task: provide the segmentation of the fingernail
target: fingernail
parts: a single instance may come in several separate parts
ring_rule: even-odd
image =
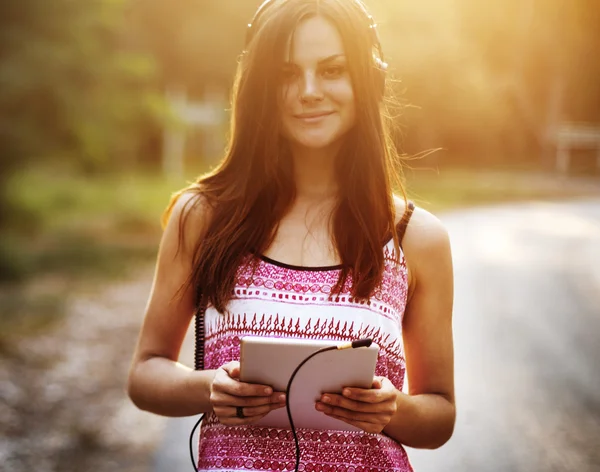
[[[330,403],[331,402],[331,398],[328,396],[323,396],[322,398],[322,402],[326,403]]]
[[[264,390],[265,395],[269,395],[272,394],[272,389],[268,387]]]
[[[286,400],[285,394],[280,394],[278,397],[278,401],[281,402],[285,402]]]
[[[344,389],[343,391],[343,395],[347,397],[351,396],[351,391],[348,389]]]
[[[323,405],[319,403],[316,404],[316,409],[319,411],[324,411],[325,408],[324,405]]]

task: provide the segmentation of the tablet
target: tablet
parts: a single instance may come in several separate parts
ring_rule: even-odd
[[[290,393],[290,409],[296,428],[306,428],[328,430],[360,431],[360,428],[330,417],[315,409],[315,403],[323,393],[341,393],[344,387],[371,388],[374,377],[379,348],[374,342],[370,347],[327,351],[312,358],[299,370],[294,379]],[[296,366],[312,353],[324,347],[346,343],[342,341],[330,341],[268,337],[246,336],[241,339],[240,366],[240,378],[241,382],[262,384],[272,386],[275,391],[285,392],[289,380]],[[279,428],[291,428],[285,407],[270,412],[255,424]]]

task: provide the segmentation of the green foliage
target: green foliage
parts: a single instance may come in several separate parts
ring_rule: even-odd
[[[0,284],[23,281],[56,272],[77,277],[98,272],[113,273],[123,271],[123,264],[139,257],[148,258],[148,249],[128,246],[121,241],[105,244],[89,234],[95,223],[118,209],[120,201],[133,204],[127,211],[115,213],[127,224],[120,224],[120,230],[147,223],[133,201],[136,197],[104,190],[101,198],[104,208],[98,209],[99,198],[81,175],[128,170],[135,166],[140,158],[145,142],[165,115],[165,106],[156,83],[155,59],[135,48],[125,16],[126,1],[120,0],[93,2],[29,0],[24,2],[3,2],[0,17],[0,49],[3,59],[0,63],[0,153]],[[15,303],[25,307],[17,313],[46,306],[45,298],[24,305],[9,292],[0,304],[17,318],[12,307]],[[25,174],[20,169],[38,169]]]
[[[129,233],[129,229],[137,229],[143,232],[159,230],[159,221],[161,208],[166,206],[170,192],[176,184],[158,175],[150,175],[143,173],[131,173],[111,174],[93,177],[79,175],[75,173],[51,173],[48,167],[41,167],[36,170],[16,173],[8,186],[10,198],[14,205],[22,209],[24,214],[31,214],[36,224],[28,226],[26,219],[19,231],[28,235],[73,232],[84,232],[92,238],[94,234],[99,238]],[[185,180],[178,184],[183,187]]]
[[[116,275],[126,272],[129,266],[135,267],[140,261],[148,261],[155,255],[161,229],[160,217],[172,191],[185,185],[185,181],[175,183],[156,175],[123,173],[92,177],[72,173],[52,174],[47,166],[33,171],[15,172],[7,186],[11,206],[20,209],[11,220],[12,226],[0,239],[0,282],[26,280],[33,274],[39,277],[49,273],[56,273],[69,276],[93,275],[97,273]]]
[[[40,159],[51,159],[55,156],[68,157],[72,167],[88,170],[104,169],[133,160],[141,138],[139,130],[147,121],[154,119],[147,98],[153,94],[154,61],[128,45],[124,12],[125,3],[121,0],[87,2],[30,0],[26,2],[5,2],[0,27],[0,41],[3,45],[3,59],[0,63],[0,108],[4,109],[0,121],[0,134],[3,144],[3,170],[12,170],[19,165]]]

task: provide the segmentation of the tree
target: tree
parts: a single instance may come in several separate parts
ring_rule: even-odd
[[[246,26],[261,0],[244,1],[234,0],[182,0],[175,3],[162,0],[134,0],[130,8],[131,16],[137,27],[142,42],[157,58],[161,65],[162,79],[165,84],[175,82],[192,89],[198,89],[208,84],[222,84],[227,86],[231,83],[238,57],[242,50]]]
[[[477,162],[486,162],[479,157],[487,154],[489,161],[521,162],[526,155],[534,163],[546,143],[546,135],[555,122],[566,120],[600,121],[600,3],[594,0],[575,0],[568,2],[560,0],[512,0],[485,2],[478,0],[399,2],[391,0],[371,0],[382,38],[392,69],[402,80],[398,87],[405,101],[415,106],[407,108],[408,144],[417,150],[433,147],[444,147],[455,152],[449,158],[455,162],[463,155],[477,155]]]
[[[0,205],[3,209],[0,224],[6,223],[12,210],[5,190],[7,180],[14,170],[25,165],[48,161],[90,172],[109,169],[132,160],[143,136],[138,129],[153,118],[152,110],[154,105],[152,87],[153,63],[150,57],[138,53],[127,44],[123,0],[92,2],[30,0],[26,2],[2,2],[0,18],[0,49],[3,59],[0,63],[0,131],[1,152]]]

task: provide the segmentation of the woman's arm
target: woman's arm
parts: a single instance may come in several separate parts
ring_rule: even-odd
[[[186,416],[210,411],[210,387],[216,371],[197,372],[177,362],[181,346],[194,313],[194,290],[190,288],[177,294],[180,287],[187,279],[192,269],[193,245],[197,243],[204,230],[207,210],[202,201],[192,202],[193,195],[185,192],[174,205],[160,243],[153,284],[128,379],[128,393],[133,402],[141,409],[167,416]],[[180,218],[184,212],[188,215],[182,229],[184,238],[180,247]]]
[[[447,231],[438,219],[422,209],[416,209],[410,222],[403,243],[403,249],[410,272],[410,282],[409,297],[403,320],[403,333],[409,393],[397,392],[396,412],[383,431],[401,443],[413,448],[438,448],[452,436],[455,422],[454,375],[452,322],[453,294],[453,274],[450,245]]]
[[[271,411],[284,406],[284,397],[267,386],[239,382],[239,362],[230,362],[215,370],[196,371],[177,362],[181,346],[194,313],[194,287],[178,292],[181,286],[187,279],[192,270],[194,247],[203,235],[208,211],[205,204],[200,200],[192,207],[192,194],[183,194],[176,203],[165,229],[160,245],[154,280],[137,346],[129,374],[128,393],[134,404],[141,409],[165,416],[189,416],[213,410],[222,424],[249,424],[255,422]],[[237,407],[243,407],[244,418],[237,417]],[[185,224],[180,227],[180,216],[186,213]],[[180,230],[184,236],[180,246]]]

